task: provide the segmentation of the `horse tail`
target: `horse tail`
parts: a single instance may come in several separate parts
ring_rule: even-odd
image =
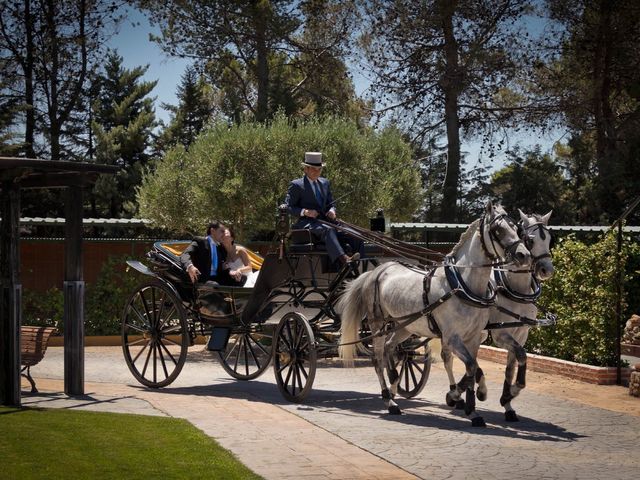
[[[339,357],[348,365],[353,365],[353,359],[355,358],[357,347],[356,343],[359,339],[359,332],[362,321],[367,311],[367,307],[364,294],[368,278],[372,272],[367,272],[362,274],[347,285],[336,306],[341,318],[341,335],[339,351]]]

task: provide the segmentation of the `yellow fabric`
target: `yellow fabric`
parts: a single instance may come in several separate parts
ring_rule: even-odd
[[[260,255],[246,248],[245,249],[248,254],[253,271],[254,270],[260,270],[264,260]]]
[[[190,242],[184,241],[186,242],[174,243],[164,243],[160,245],[169,252],[177,257],[179,257],[190,244]],[[249,257],[251,266],[253,270],[260,270],[264,260],[258,253],[252,251],[248,248],[244,247]]]
[[[176,243],[166,244],[168,243],[161,244],[162,247],[174,255],[178,257],[183,253],[190,244],[190,242],[184,242],[182,243]]]

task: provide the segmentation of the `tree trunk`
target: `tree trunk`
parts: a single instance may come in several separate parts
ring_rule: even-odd
[[[27,107],[25,114],[25,153],[28,158],[35,158],[35,117],[34,94],[33,76],[34,62],[33,21],[33,17],[31,11],[31,0],[24,0],[24,13],[26,45],[24,68],[25,96],[25,103]]]
[[[461,89],[462,78],[458,56],[458,46],[453,27],[453,16],[458,3],[444,0],[439,3],[444,38],[445,70],[441,85],[445,99],[445,115],[447,142],[447,167],[443,189],[443,200],[440,220],[446,222],[455,222],[457,218],[457,210],[458,188],[461,162],[458,107],[458,99]]]
[[[608,221],[614,220],[617,214],[621,213],[624,192],[620,172],[620,161],[617,157],[615,118],[610,102],[612,89],[611,80],[612,33],[612,14],[610,0],[600,0],[599,15],[598,36],[595,49],[594,62],[594,81],[593,85],[594,119],[596,134],[596,158],[598,170],[598,182],[600,195],[601,211],[609,216]]]
[[[267,29],[267,16],[269,13],[265,8],[261,6],[261,2],[259,2],[255,11],[256,41],[256,62],[257,94],[256,120],[260,122],[264,121],[268,118],[269,70],[268,64]]]

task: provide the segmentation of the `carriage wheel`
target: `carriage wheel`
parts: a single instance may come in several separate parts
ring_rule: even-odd
[[[301,402],[311,390],[315,376],[317,357],[314,335],[310,325],[303,315],[295,312],[285,314],[279,323],[274,336],[275,341],[274,350],[274,370],[277,383],[280,390],[285,399],[294,402]]]
[[[373,345],[373,338],[365,339],[372,334],[370,327],[369,327],[367,318],[366,317],[361,321],[361,326],[359,332],[359,338],[362,340],[356,344],[356,348],[359,353],[365,356],[372,357],[374,356]]]
[[[218,352],[222,366],[229,375],[239,380],[251,380],[260,376],[267,368],[270,365],[272,353],[272,335],[248,327],[241,331],[232,332],[230,336],[224,351]]]
[[[418,395],[423,389],[428,381],[431,365],[431,352],[428,343],[429,339],[421,341],[417,339],[409,339],[397,347],[398,352],[400,369],[399,373],[398,394],[405,398],[412,398]]]
[[[167,386],[175,380],[185,363],[190,340],[185,310],[180,300],[169,287],[159,282],[148,282],[140,286],[129,298],[124,309],[121,332],[123,352],[127,365],[136,379],[144,385],[155,388]]]

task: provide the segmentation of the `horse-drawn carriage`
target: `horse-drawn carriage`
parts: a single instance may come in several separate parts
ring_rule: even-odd
[[[312,241],[308,231],[290,231],[286,210],[281,210],[278,223],[279,242],[265,258],[252,258],[259,274],[253,288],[192,284],[178,258],[189,242],[158,242],[147,256],[147,265],[134,260],[126,263],[150,278],[133,292],[124,309],[122,324],[123,349],[127,365],[136,379],[148,387],[165,387],[177,378],[186,360],[187,352],[199,334],[210,337],[206,348],[217,352],[224,370],[238,380],[257,379],[272,363],[277,384],[283,396],[289,401],[302,402],[312,389],[318,358],[342,356],[352,359],[354,345],[361,354],[371,356],[382,387],[382,396],[391,414],[401,412],[393,400],[396,394],[408,398],[418,395],[428,380],[432,360],[428,340],[442,337],[442,352],[451,387],[445,399],[450,406],[461,402],[466,391],[466,412],[477,426],[485,423],[475,412],[475,398],[486,398],[486,384],[475,357],[486,330],[505,329],[504,341],[511,354],[502,399],[508,417],[516,418],[509,403],[524,386],[526,354],[514,336],[519,335],[523,344],[529,327],[552,324],[553,317],[538,322],[534,303],[539,291],[528,294],[530,278],[546,269],[545,277],[552,275],[547,224],[548,217],[523,215],[518,227],[501,208],[489,204],[483,216],[471,224],[449,256],[349,224],[333,225],[369,243],[373,250],[357,263],[333,270],[324,250]],[[522,296],[510,290],[504,275],[496,275],[495,288],[488,285],[492,268],[498,272],[515,262],[519,265],[511,275],[523,277]],[[452,352],[465,363],[467,373],[456,385],[451,368]],[[497,290],[505,297],[506,306],[495,303]],[[389,254],[404,261],[387,262]],[[519,371],[513,384],[516,357]]]
[[[337,268],[330,264],[324,247],[313,242],[308,230],[288,232],[288,213],[281,211],[279,221],[279,238],[274,249],[263,258],[255,254],[251,256],[252,265],[259,273],[254,287],[212,286],[205,284],[193,284],[179,262],[179,256],[190,242],[182,241],[156,242],[147,256],[146,262],[128,261],[129,266],[149,277],[129,297],[124,310],[122,324],[122,340],[124,355],[129,369],[139,382],[150,387],[165,387],[177,378],[186,361],[188,349],[199,335],[209,337],[207,349],[217,352],[224,371],[238,380],[256,379],[273,363],[277,384],[284,398],[296,402],[302,401],[312,389],[318,358],[337,357],[340,332],[340,318],[334,307],[346,283],[358,274],[384,261],[383,251],[370,244],[366,246],[367,256],[358,262]],[[400,392],[407,397],[417,395],[424,386],[429,376],[430,358],[426,343],[413,338],[398,347],[405,379]],[[367,353],[366,338],[361,351]],[[365,338],[368,332],[365,327],[361,333]]]

